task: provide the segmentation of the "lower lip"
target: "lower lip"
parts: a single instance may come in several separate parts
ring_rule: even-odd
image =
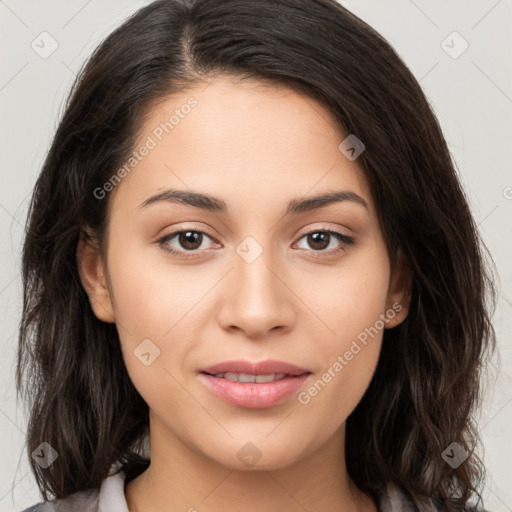
[[[280,404],[293,394],[298,391],[311,374],[305,374],[298,376],[291,376],[276,381],[264,383],[243,383],[213,376],[205,373],[199,374],[211,392],[227,402],[236,406],[255,409],[271,407]]]

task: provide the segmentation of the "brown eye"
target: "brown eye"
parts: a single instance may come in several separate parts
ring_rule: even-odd
[[[189,250],[194,250],[199,248],[202,242],[203,237],[202,233],[193,231],[184,231],[178,233],[178,239],[177,237],[178,242],[182,248]]]
[[[322,250],[328,247],[331,236],[329,233],[323,232],[314,232],[316,233],[311,233],[307,235],[307,241],[311,248],[318,250]]]
[[[314,252],[325,253],[326,255],[333,254],[343,251],[349,246],[355,244],[355,240],[353,238],[338,232],[329,230],[317,230],[306,234],[301,239],[301,240],[305,239],[307,247],[298,247],[302,249],[309,249]]]
[[[172,254],[175,254],[184,258],[200,256],[208,247],[207,239],[212,241],[209,245],[213,245],[213,239],[207,234],[198,230],[182,229],[166,235],[158,240],[158,243],[163,250]],[[205,245],[207,247],[201,247]]]

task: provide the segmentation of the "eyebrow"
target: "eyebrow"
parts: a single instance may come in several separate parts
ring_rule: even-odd
[[[223,213],[227,213],[228,209],[226,203],[220,199],[204,193],[189,191],[171,189],[152,196],[145,200],[138,208],[143,208],[159,202],[178,203],[184,204],[212,212]],[[361,205],[369,211],[368,203],[360,196],[354,192],[345,190],[326,193],[308,198],[297,198],[290,200],[286,207],[284,215],[297,214],[318,209],[325,206],[335,203],[346,202],[351,202]]]

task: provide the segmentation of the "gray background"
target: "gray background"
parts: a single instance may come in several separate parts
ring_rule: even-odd
[[[349,0],[341,2],[383,34],[397,50],[420,82],[436,111],[455,160],[480,229],[498,267],[500,294],[498,309],[494,319],[502,360],[486,387],[484,406],[478,420],[484,446],[483,457],[489,471],[484,493],[486,508],[492,512],[512,511],[512,490],[509,463],[512,458],[510,426],[512,418],[512,349],[510,344],[512,303],[512,231],[511,226],[512,210],[512,70],[510,63],[512,44],[512,0],[435,1],[417,0]],[[1,67],[0,72],[0,226],[0,319],[1,323],[0,396],[0,510],[15,511],[35,503],[40,498],[23,451],[26,420],[23,405],[15,403],[14,364],[21,303],[20,252],[29,195],[63,108],[66,94],[79,67],[99,42],[128,15],[147,2],[139,1],[88,0],[56,1],[0,0]],[[51,55],[44,55],[54,44],[59,45]]]

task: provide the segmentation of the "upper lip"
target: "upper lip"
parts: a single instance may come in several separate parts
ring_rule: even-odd
[[[200,372],[214,375],[222,373],[241,373],[255,375],[262,375],[276,373],[280,374],[299,375],[310,373],[310,371],[289,363],[271,359],[257,362],[253,362],[246,360],[240,360],[226,361],[201,369]]]

